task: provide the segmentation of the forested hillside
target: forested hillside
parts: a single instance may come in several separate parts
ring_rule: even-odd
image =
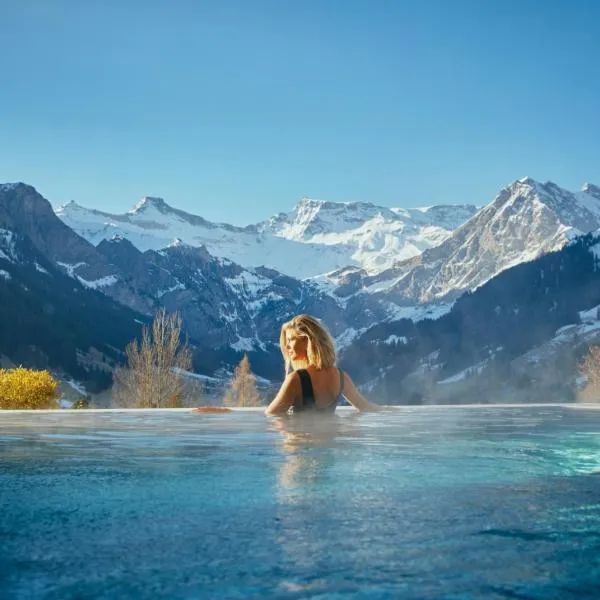
[[[505,271],[481,287],[460,297],[448,314],[436,320],[425,320],[415,323],[409,319],[375,326],[353,344],[343,355],[343,364],[356,371],[359,379],[365,382],[371,381],[374,392],[391,401],[397,398],[419,400],[425,393],[413,384],[414,373],[430,372],[429,380],[441,380],[483,362],[497,370],[509,364],[511,360],[535,346],[552,338],[557,329],[579,321],[579,312],[600,304],[600,279],[599,236],[591,234],[581,237],[563,249]]]
[[[27,239],[11,234],[10,255],[6,247],[0,255],[0,352],[13,362],[31,367],[57,369],[85,383],[90,391],[111,385],[110,367],[117,361],[122,360],[122,350],[139,332],[145,317],[113,301],[101,293],[84,287],[76,280],[66,275],[38,253]]]

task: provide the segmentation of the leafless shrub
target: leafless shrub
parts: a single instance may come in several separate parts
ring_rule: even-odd
[[[596,401],[600,400],[600,346],[590,346],[589,352],[580,366],[579,371],[581,375],[585,376],[587,380],[587,384],[581,394],[583,399],[589,401]]]
[[[162,308],[157,314],[151,327],[144,327],[141,342],[134,340],[126,348],[127,366],[116,370],[113,377],[113,404],[120,407],[155,408],[182,407],[189,396],[198,392],[193,383],[186,379],[183,373],[190,370],[192,365],[192,354],[189,345],[181,342],[181,319],[177,313],[168,314]]]

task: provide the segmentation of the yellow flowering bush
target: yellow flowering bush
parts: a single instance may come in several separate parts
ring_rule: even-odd
[[[57,408],[57,395],[58,382],[52,377],[48,371],[39,371],[23,368],[0,369],[0,409],[34,409]]]

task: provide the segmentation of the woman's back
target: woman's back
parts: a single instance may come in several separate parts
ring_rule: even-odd
[[[294,403],[294,411],[313,409],[324,411],[334,411],[338,401],[344,389],[344,375],[342,371],[335,367],[323,369],[318,369],[314,366],[310,366],[306,369],[300,369],[296,371],[299,387],[296,391],[296,399]]]

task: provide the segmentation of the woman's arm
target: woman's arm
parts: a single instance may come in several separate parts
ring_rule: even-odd
[[[295,372],[289,373],[281,386],[275,398],[264,411],[267,416],[285,413],[294,403],[294,402],[299,395],[300,390],[299,379]]]
[[[377,411],[382,408],[377,404],[369,401],[358,391],[349,375],[344,372],[344,389],[343,394],[350,403],[353,406],[360,411]]]

